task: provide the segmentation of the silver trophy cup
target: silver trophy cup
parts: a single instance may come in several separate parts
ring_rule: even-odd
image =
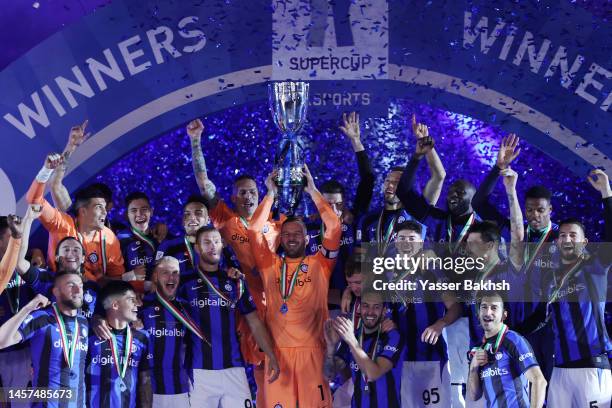
[[[304,162],[303,153],[303,145],[297,135],[305,121],[308,102],[309,84],[305,82],[295,82],[288,81],[269,84],[269,98],[270,108],[274,122],[283,135],[275,158],[275,168],[277,172],[276,183],[279,189],[275,205],[280,212],[289,216],[295,215],[296,210],[300,202],[305,180],[303,169]]]

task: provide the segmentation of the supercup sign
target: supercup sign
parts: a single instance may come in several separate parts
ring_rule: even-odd
[[[68,129],[87,118],[94,135],[73,154],[65,181],[71,192],[119,157],[162,132],[182,126],[190,119],[243,103],[266,100],[269,81],[303,80],[310,84],[308,119],[335,118],[347,110],[358,110],[362,116],[387,116],[391,98],[408,98],[493,123],[508,132],[515,132],[581,176],[594,166],[609,169],[612,146],[609,142],[612,72],[610,65],[610,25],[565,0],[542,2],[490,1],[321,0],[255,0],[247,2],[206,1],[206,7],[168,0],[116,0],[45,40],[0,73],[0,142],[7,153],[0,160],[0,215],[26,208],[24,195],[47,153],[63,149]]]

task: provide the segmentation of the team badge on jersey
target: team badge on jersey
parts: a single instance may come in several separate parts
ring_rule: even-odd
[[[503,354],[501,352],[497,352],[495,355],[496,360],[498,360],[498,361],[502,359],[503,358]]]
[[[399,224],[407,220],[405,218],[404,216],[399,216],[397,220],[398,225]]]
[[[308,271],[308,265],[306,264],[302,264],[300,268],[300,269],[303,273],[307,273]]]
[[[556,251],[557,250],[556,245],[552,244],[554,245],[550,245],[549,249],[549,253],[554,254]]]
[[[225,286],[224,286],[227,291],[232,291],[232,286],[228,283],[226,283]]]
[[[348,226],[347,225],[343,223],[342,226],[342,231],[345,232],[348,230]]]
[[[93,296],[88,292],[90,291],[87,291],[84,296],[84,298],[85,302],[90,303],[93,301]]]
[[[91,263],[97,263],[98,259],[98,255],[94,252],[90,254],[89,254],[88,258]]]
[[[269,225],[267,224],[263,227],[262,231],[264,234],[268,232],[269,230]]]

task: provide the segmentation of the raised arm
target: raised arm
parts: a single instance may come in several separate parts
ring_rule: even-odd
[[[208,177],[206,165],[201,146],[201,138],[204,128],[203,124],[200,119],[195,119],[188,124],[186,129],[190,139],[192,155],[192,163],[195,177],[201,194],[209,203],[209,207],[214,207],[217,201],[216,194],[216,187]]]
[[[510,134],[502,139],[501,145],[497,155],[496,163],[479,186],[472,200],[472,206],[476,213],[484,219],[496,221],[501,231],[502,230],[511,228],[509,219],[499,212],[497,208],[489,201],[489,197],[492,193],[494,189],[501,171],[509,167],[520,152],[520,148],[517,147],[520,140],[515,134]]]
[[[326,344],[326,354],[324,364],[324,374],[328,380],[332,380],[336,374],[343,371],[347,364],[340,358],[335,355],[340,338],[333,326],[333,319],[327,319],[324,324],[324,336]]]
[[[353,112],[348,115],[343,114],[343,125],[339,128],[349,139],[356,156],[358,166],[359,178],[359,182],[356,191],[352,213],[355,220],[368,211],[373,193],[375,178],[369,159],[360,138],[359,114]]]
[[[249,239],[249,245],[259,271],[261,273],[269,266],[275,255],[268,246],[262,231],[265,224],[269,217],[277,190],[277,186],[274,182],[275,173],[271,172],[264,183],[268,189],[267,193],[255,211],[252,217],[247,230],[247,235]]]
[[[54,172],[50,180],[50,189],[54,205],[58,209],[65,212],[72,204],[72,200],[66,187],[64,186],[63,181],[69,159],[79,145],[80,146],[90,135],[90,133],[84,134],[89,120],[85,120],[81,125],[72,127],[69,136],[68,142],[62,154],[63,161]]]
[[[307,165],[304,166],[306,180],[306,184],[304,190],[311,198],[315,204],[325,227],[322,243],[323,249],[330,251],[335,251],[339,249],[341,234],[342,233],[340,220],[333,211],[331,207],[323,197],[316,187],[314,180],[309,170]]]
[[[605,232],[604,239],[607,242],[612,242],[612,189],[610,186],[609,178],[605,172],[599,169],[594,169],[589,173],[588,180],[595,189],[600,192],[603,201],[604,209],[604,213],[603,215]]]
[[[0,350],[16,344],[22,341],[22,336],[18,330],[20,326],[30,313],[36,310],[46,306],[49,304],[49,300],[45,296],[38,294],[27,304],[22,308],[12,317],[3,324],[0,328]]]
[[[20,249],[22,244],[23,230],[23,220],[19,217],[15,215],[8,215],[7,220],[10,232],[10,238],[5,252],[0,262],[0,293],[3,292],[11,278],[18,262]]]
[[[518,175],[514,170],[508,167],[500,173],[503,177],[503,181],[507,196],[510,211],[511,241],[509,255],[511,261],[517,270],[520,269],[523,264],[524,242],[524,228],[522,212],[519,204],[516,190],[516,186]]]
[[[423,195],[428,203],[435,206],[442,191],[443,183],[446,177],[446,173],[443,165],[434,147],[433,147],[426,152],[425,156],[430,172],[430,177],[423,191]],[[429,137],[429,130],[426,124],[417,123],[416,117],[413,113],[412,120],[412,127],[413,133],[418,142],[420,139]]]
[[[22,233],[25,238],[22,243],[19,253],[16,268],[17,273],[20,275],[24,275],[30,268],[30,262],[26,260],[26,256],[28,249],[29,245],[29,241],[28,239],[30,235],[31,226],[34,220],[40,216],[42,210],[42,206],[37,204],[30,204],[23,220],[22,225],[23,230]]]

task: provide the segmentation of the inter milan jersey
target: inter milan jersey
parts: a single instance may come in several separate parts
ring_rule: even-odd
[[[484,281],[499,282],[506,281],[510,287],[510,292],[502,292],[511,300],[505,302],[504,308],[507,312],[506,324],[521,333],[525,319],[525,303],[516,300],[520,299],[521,295],[524,292],[525,284],[524,274],[516,269],[510,261],[499,262],[486,277]],[[463,293],[465,298],[464,307],[464,315],[468,317],[470,340],[470,347],[473,347],[481,343],[484,332],[479,322],[477,305],[476,300],[477,292]],[[475,279],[474,275],[470,274],[467,278]]]
[[[120,377],[110,340],[103,340],[95,335],[90,336],[86,372],[87,399],[89,408],[102,408],[113,407],[119,408],[136,407],[136,400],[139,371],[149,369],[149,361],[152,357],[148,351],[148,337],[144,331],[131,329],[132,339],[130,352],[124,378]],[[122,330],[111,329],[116,339],[117,348],[116,353],[122,366],[125,360],[127,328]]]
[[[564,265],[555,273],[556,281],[551,287],[549,294],[549,302],[547,312],[552,322],[555,347],[554,352],[555,366],[561,366],[565,364],[606,354],[612,350],[612,343],[605,327],[605,310],[606,294],[608,287],[608,273],[610,262],[593,255],[590,259],[583,261],[572,271],[572,265]]]
[[[45,269],[40,269],[35,267],[31,267],[22,278],[30,285],[34,293],[41,294],[47,297],[52,301],[55,299],[52,293],[53,283],[53,273]],[[91,319],[95,312],[97,295],[100,289],[98,284],[94,281],[88,280],[83,283],[83,302],[82,306],[79,310],[80,315],[87,319]]]
[[[144,325],[144,330],[148,333],[150,342],[150,353],[153,357],[151,363],[151,376],[153,393],[166,395],[185,393],[189,391],[189,378],[185,363],[185,350],[189,333],[183,324],[179,322],[173,314],[160,303],[155,294],[149,294],[144,298],[143,306],[138,313]],[[187,315],[188,304],[182,300],[176,299],[171,302],[183,315]]]
[[[154,259],[158,260],[165,256],[171,256],[175,258],[179,261],[180,273],[183,275],[195,273],[195,267],[198,263],[198,256],[195,250],[194,244],[187,241],[184,236],[175,239],[163,241],[159,246]],[[230,246],[223,246],[222,265],[239,268],[239,263],[235,254]]]
[[[398,330],[394,329],[386,333],[376,332],[365,334],[361,344],[364,351],[372,358],[385,358],[393,363],[393,368],[374,382],[366,382],[362,373],[354,359],[347,344],[343,341],[336,355],[344,360],[350,368],[354,387],[354,391],[351,406],[355,408],[372,408],[377,407],[400,408],[401,402],[400,390],[401,386],[401,376],[402,366],[399,362],[404,346],[404,341]],[[355,335],[359,339],[360,334],[358,330]]]
[[[489,356],[488,363],[480,368],[479,375],[483,392],[489,408],[513,407],[520,408],[526,408],[530,406],[528,391],[528,381],[523,374],[531,367],[539,365],[530,345],[521,335],[509,329],[500,344],[498,350],[493,350],[497,335],[486,340]]]
[[[373,211],[363,216],[358,222],[356,234],[356,241],[358,244],[365,243],[372,243],[376,242],[380,244],[382,250],[392,242],[393,242],[396,234],[394,226],[406,221],[414,220],[414,217],[404,208],[393,210],[389,210],[385,209],[381,210]],[[422,237],[425,238],[427,231],[426,226],[423,225]]]
[[[434,346],[421,340],[421,336],[425,329],[433,324],[444,316],[446,308],[440,297],[434,299],[430,293],[423,291],[421,285],[417,285],[417,290],[406,293],[398,293],[399,299],[391,304],[393,320],[398,326],[400,332],[405,340],[406,346],[403,361],[440,361],[442,365],[448,360],[445,338],[440,337]],[[415,282],[427,280],[432,283],[439,282],[447,280],[441,274],[431,270],[421,270],[412,275],[407,275],[404,280]]]
[[[212,287],[197,273],[181,277],[181,287],[178,294],[189,303],[188,311],[191,318],[204,334],[209,342],[210,346],[195,336],[191,336],[187,346],[186,365],[188,369],[201,369],[214,370],[245,366],[240,351],[236,329],[236,307],[242,315],[246,315],[256,310],[252,298],[244,281],[242,281],[243,292],[240,297],[238,281],[228,278],[224,271],[214,273],[206,273],[205,277],[209,280]]]
[[[24,279],[14,272],[5,289],[0,295],[0,326],[8,320],[34,297],[33,291]],[[1,350],[0,353],[4,353],[24,348],[27,344],[21,343]]]
[[[88,336],[89,330],[87,320],[79,315],[73,317],[62,315],[66,330],[67,344],[73,344],[74,339],[78,334],[72,365],[68,365],[64,356],[62,337],[60,333],[60,327],[57,321],[52,308],[48,307],[44,309],[35,311],[28,316],[18,328],[24,342],[29,340],[31,349],[33,376],[32,386],[53,389],[71,389],[77,396],[69,402],[50,401],[43,403],[32,404],[33,407],[62,407],[71,408],[75,407],[84,408],[86,404],[85,383],[85,365],[88,346]],[[78,333],[75,331],[78,321]]]
[[[353,252],[355,241],[355,230],[353,224],[341,223],[342,232],[338,256],[336,262],[330,281],[330,288],[342,290],[347,286],[345,276],[345,265],[346,261]],[[309,242],[306,248],[306,254],[307,256],[316,254],[320,249],[322,245],[322,224],[319,220],[318,222],[311,222],[307,224],[307,229],[309,237]]]
[[[154,266],[158,243],[150,234],[143,234],[140,236],[131,228],[120,231],[116,234],[119,240],[122,254],[125,264],[126,271],[131,271],[139,265],[144,265],[146,270],[146,280],[150,280],[152,271]]]

